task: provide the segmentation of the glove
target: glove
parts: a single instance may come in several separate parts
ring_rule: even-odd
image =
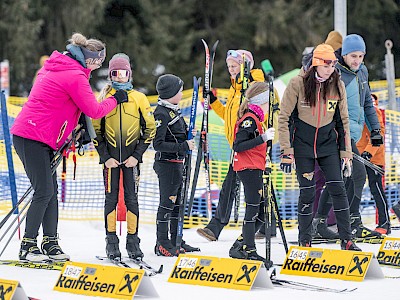
[[[372,146],[377,147],[378,147],[383,144],[383,137],[380,133],[380,129],[375,129],[371,131],[371,142]]]
[[[287,154],[283,154],[282,156],[281,154],[281,158],[280,169],[286,174],[290,174],[292,170],[292,165],[294,165],[294,156],[291,154],[285,155]]]
[[[273,140],[275,136],[275,128],[272,127],[268,129],[262,134],[261,135],[261,136],[264,142],[268,141],[269,140]]]
[[[361,157],[368,161],[370,161],[372,157],[372,154],[366,151],[364,151],[361,155]]]
[[[207,95],[209,96],[209,100],[210,104],[213,104],[217,99],[217,98],[213,93],[212,91],[209,91]]]
[[[119,89],[121,90],[117,90],[115,94],[113,95],[117,102],[117,104],[119,104],[123,103],[128,102],[128,96],[126,91]]]
[[[349,158],[342,158],[341,162],[343,175],[345,177],[350,177],[352,173],[352,160]]]

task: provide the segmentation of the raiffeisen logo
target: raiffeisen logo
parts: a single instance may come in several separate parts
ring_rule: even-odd
[[[193,270],[183,269],[175,266],[170,276],[170,278],[182,279],[187,280],[197,280],[210,282],[227,283],[231,283],[233,278],[233,274],[213,272],[215,268],[211,268],[210,271],[203,271],[205,267],[196,266]]]
[[[107,293],[113,293],[115,288],[115,284],[110,284],[106,282],[97,281],[97,276],[92,280],[88,280],[88,275],[81,275],[78,279],[74,279],[68,278],[64,276],[60,276],[60,277],[56,285],[56,287],[74,290],[81,290],[94,292]]]
[[[320,273],[324,274],[324,273],[341,275],[344,274],[345,268],[346,267],[342,265],[332,264],[325,264],[326,260],[322,260],[322,263],[315,263],[316,259],[314,258],[309,258],[304,262],[303,262],[291,259],[287,259],[284,264],[283,269],[298,271],[307,272]]]

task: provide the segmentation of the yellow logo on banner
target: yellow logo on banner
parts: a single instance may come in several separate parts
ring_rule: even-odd
[[[272,287],[272,284],[268,286],[267,279],[269,278],[264,268],[262,268],[262,262],[237,259],[212,257],[206,256],[184,255],[180,255],[177,260],[168,280],[169,282],[208,286],[244,290],[250,290],[254,283],[254,286],[258,286],[258,282],[257,278],[260,274],[260,268],[264,271],[265,274],[263,279],[266,284],[262,287]]]
[[[25,300],[28,298],[25,293],[22,287],[18,281],[0,279],[0,300]]]
[[[330,278],[346,280],[359,281],[363,280],[368,270],[368,268],[373,257],[373,253],[327,249],[318,248],[296,247],[292,246],[289,251],[281,270],[281,274],[297,275],[324,278]]]
[[[400,238],[398,238],[386,237],[382,243],[378,253],[377,258],[378,262],[383,265],[388,265],[400,268]]]
[[[122,299],[132,299],[136,292],[145,272],[144,270],[125,268],[114,266],[109,266],[71,262],[67,262],[64,267],[58,280],[53,290],[78,294]]]

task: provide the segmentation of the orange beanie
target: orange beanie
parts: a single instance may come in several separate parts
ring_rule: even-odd
[[[312,66],[322,66],[326,64],[324,60],[329,60],[333,61],[337,60],[336,56],[335,56],[333,48],[330,45],[326,44],[320,44],[314,49],[312,61]]]

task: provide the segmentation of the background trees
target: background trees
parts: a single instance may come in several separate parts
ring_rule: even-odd
[[[1,0],[0,5],[0,60],[9,59],[11,68],[11,95],[26,95],[30,90],[33,76],[39,65],[40,56],[56,50],[63,51],[68,39],[73,32],[81,32],[89,37],[97,37],[107,43],[107,56],[106,67],[111,56],[118,52],[125,52],[130,56],[134,72],[134,86],[150,94],[154,94],[157,77],[163,73],[175,73],[183,78],[189,88],[192,75],[203,75],[204,54],[201,37],[212,43],[217,39],[221,40],[216,57],[214,86],[225,87],[229,84],[225,63],[225,54],[228,49],[244,48],[253,52],[257,67],[264,58],[270,59],[278,75],[300,66],[302,49],[323,42],[328,32],[333,29],[333,1],[319,0],[201,0],[60,0],[56,1],[36,0]],[[365,0],[361,1],[348,1],[348,33],[358,33],[364,37],[367,45],[366,63],[370,70],[371,80],[384,79],[383,61],[385,52],[384,43],[385,39],[392,39],[394,43],[393,53],[399,58],[400,1],[388,0]],[[99,76],[105,78],[104,72],[99,71],[94,73],[93,83],[95,87]],[[400,59],[396,64],[397,76],[400,70]]]

